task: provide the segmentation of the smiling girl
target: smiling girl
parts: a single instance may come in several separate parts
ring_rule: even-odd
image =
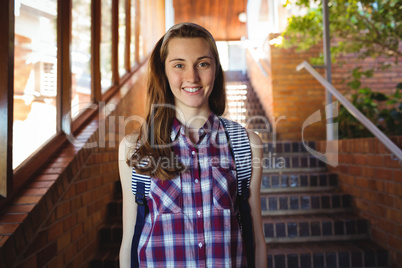
[[[236,166],[225,128],[219,117],[224,113],[226,106],[226,98],[224,76],[215,42],[211,34],[201,26],[190,23],[183,23],[174,26],[159,40],[150,57],[148,84],[148,114],[139,134],[127,137],[121,142],[119,150],[119,165],[123,196],[123,237],[120,252],[120,267],[130,267],[132,258],[138,258],[140,267],[248,267],[243,240],[236,214],[237,210],[236,203],[237,193]],[[251,172],[250,195],[248,201],[251,211],[256,267],[266,267],[266,247],[262,229],[260,199],[261,165],[254,165]],[[138,247],[131,256],[132,242],[138,209],[132,189],[133,177],[137,174],[151,176],[150,189],[146,201],[149,210],[141,234]],[[262,158],[262,142],[254,132],[248,132],[253,162]],[[171,159],[172,155],[179,160],[166,165],[161,165],[161,159]],[[129,146],[131,140],[135,146]]]

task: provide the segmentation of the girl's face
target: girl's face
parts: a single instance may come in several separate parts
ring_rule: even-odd
[[[168,44],[168,54],[165,63],[165,70],[169,84],[175,99],[175,106],[180,109],[184,113],[193,109],[197,109],[206,112],[210,111],[208,99],[213,89],[216,67],[215,59],[211,51],[207,42],[201,38],[172,38]]]

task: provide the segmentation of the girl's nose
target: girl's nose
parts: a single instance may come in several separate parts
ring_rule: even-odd
[[[193,68],[189,68],[186,73],[186,81],[191,83],[195,83],[199,82],[200,78],[199,77],[198,71],[195,67]]]

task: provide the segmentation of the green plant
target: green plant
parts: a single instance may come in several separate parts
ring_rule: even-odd
[[[334,62],[340,54],[349,53],[356,53],[362,58],[370,57],[375,58],[379,56],[393,57],[394,64],[398,62],[398,58],[402,56],[402,52],[399,47],[402,36],[402,0],[328,0],[331,42],[331,55]],[[322,0],[287,0],[285,5],[293,3],[307,10],[305,16],[293,16],[288,19],[289,24],[287,28],[282,34],[284,37],[282,47],[295,47],[299,50],[305,50],[318,43],[322,42],[323,31],[322,12]],[[322,63],[322,54],[321,57],[312,59],[312,64],[318,64]]]
[[[402,93],[400,92],[402,89],[402,83],[398,84],[394,93],[389,95],[380,92],[376,92],[367,87],[361,87],[361,81],[362,77],[371,78],[373,74],[373,69],[362,71],[360,66],[352,71],[352,79],[347,84],[350,89],[348,93],[351,103],[370,120],[382,131],[387,135],[402,135]],[[354,117],[342,104],[339,108],[339,113],[336,121],[339,125],[339,139],[346,138],[368,137],[372,136],[371,132]]]

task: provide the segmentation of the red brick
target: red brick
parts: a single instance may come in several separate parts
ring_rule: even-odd
[[[393,170],[393,178],[394,182],[398,183],[402,183],[402,170],[400,169],[398,170]]]
[[[372,167],[366,166],[364,166],[360,169],[362,169],[362,176],[369,178],[375,178],[376,176],[376,169]]]
[[[83,203],[82,202],[82,198],[81,196],[77,196],[72,199],[71,200],[71,210],[74,211],[75,211],[82,207]]]
[[[365,138],[367,139],[362,139],[362,152],[367,153],[372,153],[374,150],[374,142],[372,138]]]
[[[352,154],[344,154],[343,157],[343,162],[349,164],[353,164],[354,162],[354,155]]]
[[[362,154],[355,154],[354,157],[354,163],[358,165],[365,165],[367,161],[366,160],[366,155]]]
[[[83,224],[80,224],[75,227],[74,228],[71,232],[72,233],[72,237],[71,238],[73,242],[77,240],[83,233]]]
[[[31,256],[30,258],[26,258],[23,262],[18,264],[17,268],[32,268],[37,266],[37,262],[36,255]]]
[[[368,185],[368,180],[365,178],[361,177],[357,177],[355,180],[356,186],[363,188],[369,188]]]
[[[63,234],[63,223],[64,222],[60,221],[51,226],[48,230],[48,232],[49,240],[52,241],[56,239],[61,235]]]
[[[35,239],[31,244],[28,249],[25,253],[25,256],[29,256],[33,254],[39,252],[37,251],[45,247],[48,243],[48,233],[47,231],[43,231],[36,235]]]
[[[32,204],[28,205],[12,205],[8,206],[3,209],[2,210],[3,213],[17,213],[30,212],[34,207],[34,205]]]
[[[385,169],[377,168],[376,171],[376,175],[379,179],[388,180],[393,180],[393,173],[391,169]]]
[[[51,175],[48,174],[44,175],[39,175],[35,178],[35,182],[42,181],[55,181],[57,180],[59,176],[57,175]]]
[[[368,187],[370,190],[382,192],[384,191],[384,188],[385,182],[381,180],[371,179],[369,180],[368,181]]]
[[[63,253],[64,263],[65,264],[69,263],[74,257],[76,254],[78,250],[77,249],[77,243],[73,243],[65,249]]]
[[[397,225],[393,222],[387,219],[377,218],[378,222],[375,224],[378,226],[385,232],[395,234],[395,233],[397,229]]]
[[[367,200],[360,198],[355,198],[355,204],[358,209],[364,211],[368,211],[369,209],[369,202],[368,204]]]
[[[3,235],[10,235],[14,233],[15,231],[19,226],[19,224],[0,224],[0,234]]]
[[[21,223],[27,218],[28,214],[27,213],[24,213],[20,214],[0,214],[0,224],[7,223]]]
[[[349,166],[349,174],[353,175],[354,176],[361,176],[362,174],[362,168],[359,166]]]
[[[393,249],[393,250],[402,251],[402,239],[397,237],[393,235],[388,235],[388,243],[389,247]]]
[[[399,196],[399,198],[402,194],[402,184],[390,182],[386,182],[386,192],[391,195]]]
[[[371,230],[371,235],[374,241],[384,241],[387,236],[387,234],[380,229],[375,227],[372,227]]]
[[[37,266],[40,267],[45,267],[45,265],[51,261],[57,254],[57,248],[56,243],[51,243],[45,248],[40,251],[37,255]]]
[[[71,212],[70,206],[70,202],[68,201],[66,201],[62,203],[59,203],[56,209],[56,218],[59,219],[66,216],[67,215]]]
[[[381,167],[384,166],[383,160],[383,156],[381,155],[374,154],[370,154],[366,156],[367,164],[369,166]]]
[[[75,185],[75,190],[76,194],[80,194],[86,192],[87,190],[87,182],[85,181],[79,181],[81,182],[77,182]]]
[[[85,236],[82,236],[79,240],[77,244],[77,248],[79,252],[80,251],[85,248],[89,241],[89,239],[87,235],[83,235]]]
[[[50,261],[48,266],[49,268],[52,267],[64,267],[64,263],[65,264],[63,255],[58,255],[51,261]]]
[[[64,231],[66,231],[70,229],[74,226],[76,225],[77,221],[77,214],[73,213],[75,214],[72,214],[67,217],[63,220],[63,227]]]
[[[82,222],[86,219],[87,219],[88,216],[87,207],[84,207],[80,209],[76,212],[77,218],[77,223],[81,223]]]
[[[372,213],[373,214],[384,218],[386,214],[385,207],[381,205],[379,205],[375,203],[371,203],[370,206],[370,210]]]
[[[397,237],[401,237],[402,239],[402,225],[398,225],[395,223],[394,222],[395,226],[395,230],[394,233]]]
[[[399,161],[397,158],[396,160],[391,158],[391,156],[387,155],[385,155],[384,158],[384,166],[387,167],[393,168],[402,169],[402,167],[399,163]]]
[[[67,200],[71,198],[76,194],[74,185],[73,185],[69,187],[64,195],[63,199],[66,200]]]
[[[70,245],[71,241],[71,233],[65,233],[65,234],[61,236],[61,237],[57,239],[57,252],[59,253],[69,245]]]
[[[42,196],[20,196],[13,200],[13,204],[21,205],[25,205],[32,204],[32,205],[39,204],[37,203],[41,200]]]
[[[386,210],[386,217],[392,221],[399,223],[401,223],[402,221],[402,211],[397,210],[393,209],[390,209],[390,208]]]

